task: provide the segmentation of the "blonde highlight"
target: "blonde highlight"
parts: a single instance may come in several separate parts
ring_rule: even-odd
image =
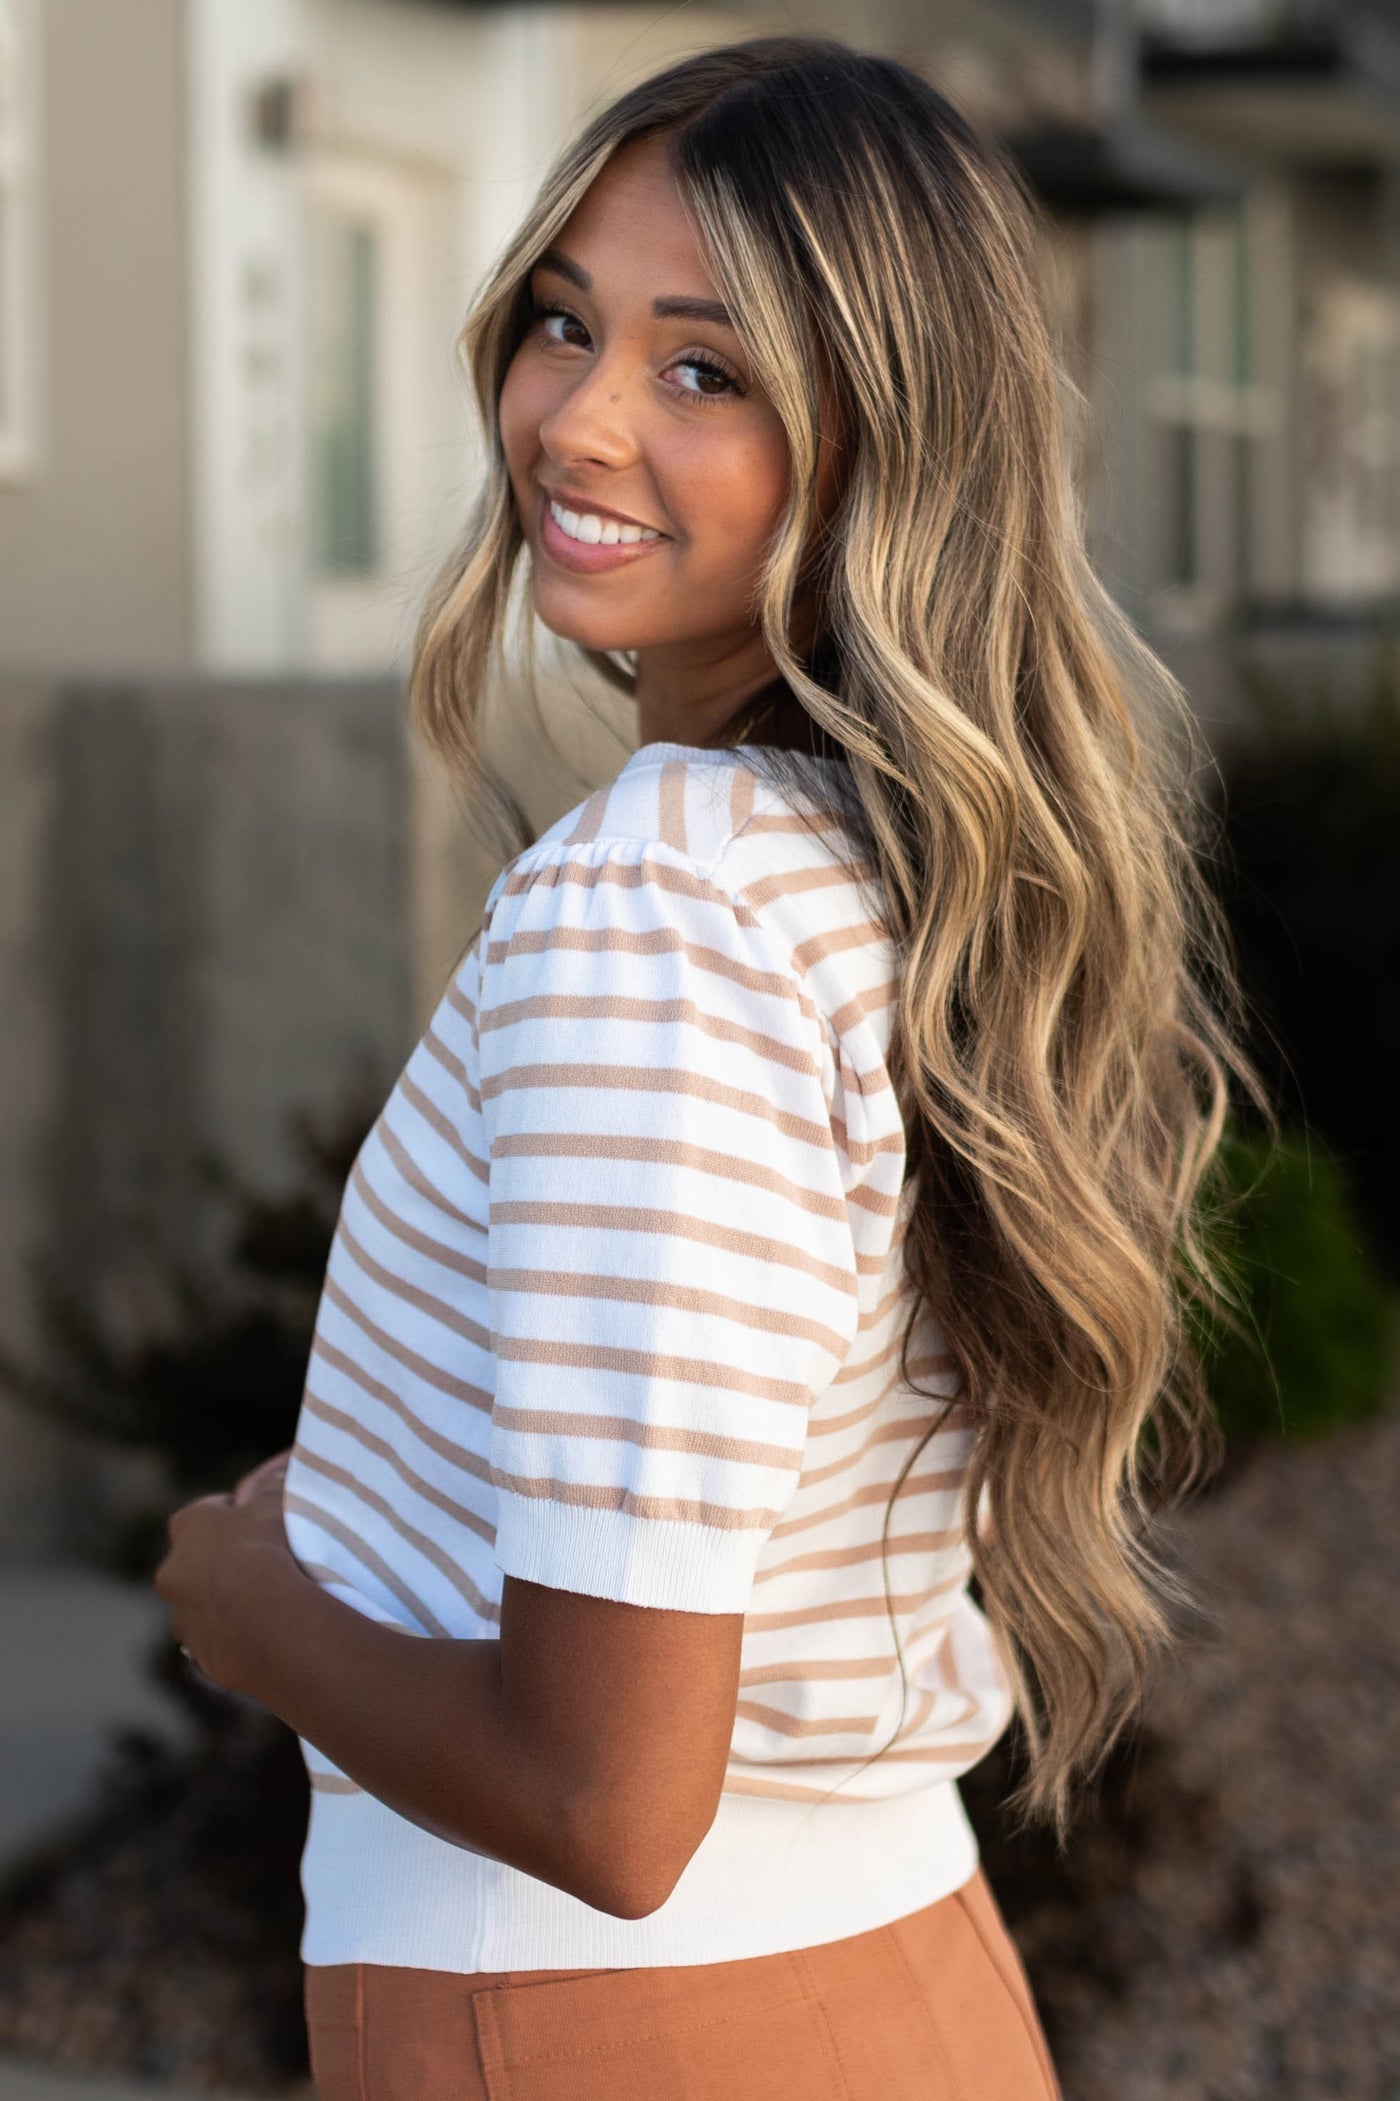
[[[495,418],[531,268],[612,154],[632,139],[661,131],[712,270],[789,439],[790,493],[754,596],[776,670],[822,734],[846,755],[863,849],[875,862],[902,977],[892,1051],[908,1143],[906,1384],[921,1321],[935,1316],[962,1373],[957,1403],[977,1424],[964,1504],[975,1575],[1014,1688],[1029,1764],[1016,1806],[1065,1827],[1073,1783],[1094,1771],[1134,1711],[1181,1588],[1152,1541],[1156,1506],[1202,1477],[1219,1451],[1212,1413],[1188,1341],[1187,1306],[1229,1296],[1207,1253],[1204,1206],[1234,1080],[1267,1116],[1263,1089],[1244,1055],[1228,937],[1199,867],[1206,834],[1199,737],[1181,691],[1100,586],[1086,554],[1062,430],[1062,380],[1035,275],[1033,207],[997,154],[911,69],[819,36],[766,37],[697,54],[620,97],[565,150],[469,315],[460,340],[488,437],[487,479],[464,539],[438,579],[419,626],[411,695],[419,727],[515,849],[529,838],[518,803],[484,763],[476,725],[522,544]],[[814,522],[823,384],[834,390],[842,430],[841,497],[823,531]],[[805,575],[819,580],[820,642],[800,657],[788,641]],[[626,689],[629,675],[590,652],[595,669]]]

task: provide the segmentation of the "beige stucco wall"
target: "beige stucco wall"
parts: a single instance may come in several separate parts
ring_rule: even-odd
[[[9,671],[176,669],[188,661],[188,515],[182,0],[44,0],[39,9],[39,300],[37,349],[41,393],[38,462],[22,481],[0,483],[0,665]]]

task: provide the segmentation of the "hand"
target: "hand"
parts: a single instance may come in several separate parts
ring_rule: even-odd
[[[235,1485],[232,1493],[235,1504],[241,1504],[263,1487],[276,1481],[279,1486],[285,1477],[292,1450],[290,1447],[260,1463],[243,1475]]]
[[[282,1509],[282,1482],[289,1454],[279,1454],[242,1477],[232,1492],[199,1497],[175,1511],[167,1522],[171,1546],[153,1576],[154,1589],[170,1605],[172,1634],[201,1675],[231,1691],[248,1693],[253,1630],[260,1614],[266,1613],[272,1584],[294,1574],[299,1581],[306,1580],[287,1542]]]

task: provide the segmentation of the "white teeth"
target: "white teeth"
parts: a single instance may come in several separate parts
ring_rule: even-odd
[[[549,504],[550,513],[565,535],[584,544],[633,544],[663,537],[657,530],[603,518],[596,514],[579,514],[565,509],[552,499]]]

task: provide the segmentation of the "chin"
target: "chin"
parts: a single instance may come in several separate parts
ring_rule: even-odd
[[[593,617],[552,609],[536,600],[535,612],[542,625],[559,639],[585,650],[600,652],[630,651],[638,647],[636,622],[623,623],[614,618]]]

